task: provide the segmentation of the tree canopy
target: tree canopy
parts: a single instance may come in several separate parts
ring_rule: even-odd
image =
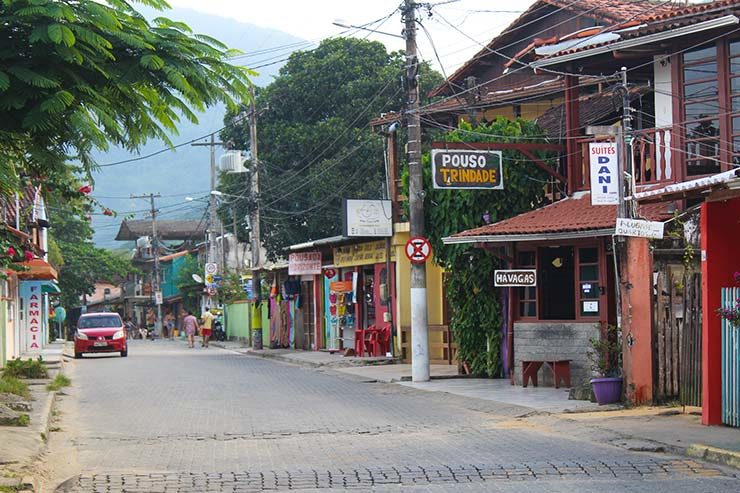
[[[162,11],[170,8],[164,0],[0,0],[0,183],[0,194],[8,195],[30,184],[52,181],[65,174],[74,161],[76,170],[82,177],[95,167],[90,154],[93,149],[107,149],[112,143],[134,151],[152,137],[170,143],[168,135],[177,132],[177,124],[183,118],[197,123],[196,111],[221,102],[232,108],[249,99],[250,70],[229,64],[229,58],[237,53],[211,37],[195,33],[185,24],[162,17],[147,20],[133,7],[136,3]],[[0,267],[7,265],[9,257],[0,257]]]
[[[156,137],[169,142],[167,131],[176,132],[178,121],[183,117],[197,122],[195,111],[220,102],[233,106],[247,98],[249,71],[226,62],[235,53],[213,38],[193,33],[187,25],[161,17],[148,21],[132,7],[134,2],[161,10],[169,8],[164,0],[108,0],[104,2],[89,0],[3,0],[0,4],[0,105],[0,160],[41,172],[50,157],[57,166],[62,158],[73,157],[90,164],[89,151],[93,148],[105,149],[112,143],[134,151],[149,138]]]
[[[368,123],[383,112],[400,109],[404,101],[404,92],[401,86],[404,58],[400,52],[388,53],[381,43],[352,38],[333,38],[324,41],[314,50],[293,53],[275,81],[257,94],[257,108],[262,110],[258,124],[260,171],[260,207],[262,218],[262,241],[271,258],[282,255],[286,246],[308,240],[339,234],[341,229],[341,198],[383,198],[385,184],[382,138],[369,128]],[[232,220],[231,209],[241,225],[255,203],[245,190],[245,179],[229,176],[222,180],[222,190],[246,197],[222,211],[222,218],[229,224]],[[248,120],[237,118],[241,112],[229,112],[225,121],[230,124],[236,116],[239,123],[223,132],[223,139],[239,149],[249,149]],[[421,68],[422,91],[425,95],[442,78],[425,64]]]

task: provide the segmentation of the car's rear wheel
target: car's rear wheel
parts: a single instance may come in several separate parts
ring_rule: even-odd
[[[121,357],[127,357],[128,353],[128,350],[126,349],[120,352]]]
[[[74,358],[77,359],[81,359],[82,357],[82,353],[76,352],[74,354]]]

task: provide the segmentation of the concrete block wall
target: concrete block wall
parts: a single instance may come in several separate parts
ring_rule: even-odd
[[[571,384],[575,386],[588,381],[592,377],[591,364],[587,354],[590,349],[590,337],[600,337],[600,331],[598,323],[549,323],[545,322],[523,323],[514,323],[515,383],[520,386],[522,382],[522,361],[537,360],[570,360]],[[553,386],[552,372],[543,365],[538,374],[539,386]]]

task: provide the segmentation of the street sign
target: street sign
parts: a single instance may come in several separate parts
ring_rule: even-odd
[[[495,270],[494,275],[494,286],[499,287],[536,287],[536,270],[528,270],[519,269],[517,270]]]
[[[620,236],[642,237],[652,239],[662,239],[664,235],[664,223],[662,222],[640,220],[638,219],[617,218],[615,233],[615,235]]]
[[[428,240],[423,237],[412,237],[406,242],[405,251],[406,255],[411,262],[415,264],[421,264],[426,262],[429,258],[431,254],[431,246]]]
[[[210,287],[208,288],[207,289],[207,293],[209,296],[213,296],[216,295],[217,291],[216,288]]]
[[[156,291],[155,294],[155,304],[158,305],[162,305],[163,303],[163,296],[161,291]]]
[[[502,152],[490,150],[465,150],[433,149],[431,153],[433,184],[434,189],[487,189],[500,190],[504,189],[502,171]]]
[[[205,279],[206,284],[210,284],[209,285],[214,283],[214,276],[211,274],[206,274]]]
[[[205,274],[208,275],[210,274],[213,275],[217,274],[218,270],[218,264],[216,263],[206,263],[205,266]]]

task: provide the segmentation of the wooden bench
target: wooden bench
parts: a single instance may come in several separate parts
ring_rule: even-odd
[[[566,388],[571,386],[570,377],[570,360],[542,360],[540,361],[522,361],[522,383],[523,387],[527,387],[530,378],[534,387],[538,387],[538,380],[537,373],[544,363],[553,372],[555,383],[555,388],[559,388],[561,380]]]

